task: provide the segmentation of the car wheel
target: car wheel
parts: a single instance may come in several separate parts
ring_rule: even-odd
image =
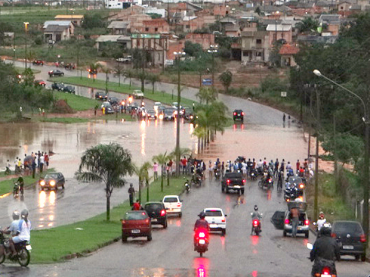
[[[226,234],[226,229],[223,229],[222,232],[222,236],[225,236]]]
[[[147,241],[151,241],[152,239],[152,234],[150,233],[147,237]]]
[[[221,188],[222,192],[225,192],[225,189],[223,185]]]
[[[55,191],[58,191],[58,186],[56,184],[55,189]]]
[[[64,73],[62,73],[61,76],[64,76]]]
[[[62,187],[62,189],[65,189],[65,184],[63,182]]]
[[[167,219],[163,225],[163,229],[164,227],[166,229],[168,225],[167,224]]]
[[[363,254],[361,256],[361,261],[364,262],[366,261],[366,256],[367,255]]]
[[[229,192],[229,190],[227,186],[226,188],[226,194],[230,193]]]
[[[183,217],[182,216],[182,212],[179,213],[179,218]]]
[[[244,189],[241,189],[241,194],[244,194]]]
[[[122,242],[127,242],[127,235],[126,237],[123,233],[122,235]]]
[[[309,232],[308,230],[305,234],[305,238],[309,238]]]
[[[360,259],[360,255],[354,255],[355,259],[355,260],[359,260]]]
[[[286,237],[287,235],[286,231],[283,231],[283,236]]]

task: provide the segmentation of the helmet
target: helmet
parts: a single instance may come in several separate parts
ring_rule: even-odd
[[[321,228],[320,230],[320,234],[323,236],[331,236],[331,225],[329,224],[324,224]]]
[[[254,211],[258,211],[258,206],[256,204],[254,207]]]
[[[22,219],[27,219],[28,217],[28,211],[29,210],[26,209],[22,210],[21,215]]]
[[[14,210],[16,211],[13,211],[12,218],[13,216],[13,220],[19,220],[20,214],[18,210]]]
[[[201,218],[199,219],[204,219],[206,215],[204,212],[201,212],[198,216]]]

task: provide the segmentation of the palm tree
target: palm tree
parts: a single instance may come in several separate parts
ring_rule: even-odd
[[[145,88],[145,80],[147,80],[148,74],[146,71],[143,70],[137,73],[137,77],[140,79],[141,83],[141,91],[144,92]]]
[[[155,74],[148,74],[147,76],[147,80],[149,80],[151,82],[152,86],[152,92],[154,95],[154,91],[155,83],[160,81],[160,79],[159,75]]]
[[[203,100],[207,106],[209,102],[212,102],[216,100],[217,98],[217,92],[214,90],[208,87],[201,87],[199,91],[196,95],[196,97],[200,99],[200,103],[203,103]]]
[[[102,67],[101,64],[97,63],[91,63],[90,66],[90,71],[96,71],[96,73],[98,69]],[[95,78],[93,76],[93,82],[95,82]]]
[[[225,89],[225,93],[227,94],[232,81],[232,79],[233,75],[231,71],[227,70],[226,69],[219,77],[219,79],[223,85]]]
[[[108,94],[108,78],[109,80],[108,74],[112,71],[107,67],[101,67],[102,71],[102,72],[106,74],[105,89],[105,93]]]
[[[167,155],[167,150],[164,154],[160,154],[155,156],[152,158],[153,162],[157,162],[161,167],[161,192],[163,192],[163,188],[164,174],[164,169],[168,161],[170,160],[171,156],[172,155]]]
[[[94,147],[92,147],[86,150],[81,158],[81,162],[78,171],[75,173],[77,180],[87,181],[86,182],[92,181],[105,182],[105,190],[107,201],[106,207],[107,219],[109,222],[110,218],[110,198],[114,187],[121,187],[125,184],[125,180],[122,177],[128,174],[132,176],[133,170],[133,166],[131,160],[131,155],[129,151],[122,148],[118,143],[111,143],[107,145],[100,144]]]
[[[199,154],[202,148],[203,150],[203,141],[206,135],[206,130],[205,128],[198,125],[197,125],[194,130],[193,133],[198,139],[198,152]]]
[[[115,77],[116,75],[119,79],[119,85],[120,87],[120,83],[121,75],[123,75],[124,71],[119,62],[115,67]]]
[[[192,154],[192,153],[191,149],[187,148],[179,148],[179,153],[177,153],[176,148],[169,154],[173,157],[180,157],[180,161],[182,156],[188,156]],[[180,162],[179,160],[178,162]],[[180,155],[177,155],[178,154]]]
[[[133,70],[128,69],[123,72],[123,76],[125,76],[125,78],[129,78],[129,87],[131,90],[132,78],[133,78],[137,75],[136,74]]]
[[[137,165],[132,166],[134,167],[134,173],[138,176],[139,180],[139,200],[141,203],[141,189],[144,181],[146,181],[148,191],[147,192],[147,201],[149,201],[148,197],[149,197],[149,175],[148,171],[151,167],[153,165],[149,162],[145,162],[142,166],[138,167]]]

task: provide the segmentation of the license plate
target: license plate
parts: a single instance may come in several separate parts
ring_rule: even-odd
[[[151,220],[152,222],[156,222],[159,221],[155,218],[152,218]]]
[[[300,226],[298,226],[298,230],[302,230],[302,227]]]
[[[31,245],[26,245],[26,249],[29,251],[33,250],[32,249]]]
[[[134,233],[140,233],[140,230],[139,229],[135,229],[130,232]]]
[[[351,250],[354,249],[354,246],[350,245],[343,245],[343,249]]]
[[[233,187],[235,188],[239,188],[241,187],[237,185],[235,186]]]
[[[200,239],[199,242],[200,245],[204,245],[205,244],[205,240],[204,239]]]
[[[217,224],[210,224],[210,228],[217,228],[218,227]]]

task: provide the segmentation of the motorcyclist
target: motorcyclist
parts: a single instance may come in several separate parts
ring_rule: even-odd
[[[319,233],[322,227],[323,227],[326,222],[326,220],[323,212],[321,211],[319,214],[319,219],[317,221],[317,230]]]
[[[13,220],[10,226],[9,226],[2,230],[4,234],[11,234],[13,238],[14,237],[18,235],[19,221],[20,214],[19,211],[15,210],[12,215]],[[2,245],[1,244],[0,251],[0,256],[4,255],[3,254],[4,249]],[[15,254],[15,249],[11,249],[13,254],[14,252]]]
[[[311,275],[315,277],[315,273],[319,273],[324,266],[330,267],[332,271],[332,274],[336,274],[335,259],[338,261],[340,260],[340,255],[339,246],[334,238],[331,237],[331,229],[325,223],[320,231],[320,237],[316,240],[310,253],[310,260],[314,262],[312,269]]]
[[[196,241],[198,230],[205,230],[206,232],[206,238],[208,241],[209,226],[208,222],[205,219],[206,214],[203,212],[202,212],[198,215],[199,217],[200,218],[196,220],[194,227],[194,250],[196,250],[196,246],[197,240]]]
[[[28,211],[29,210],[25,209],[21,211],[21,219],[19,220],[18,227],[19,234],[17,236],[13,237],[9,240],[10,246],[10,248],[14,256],[17,254],[14,245],[20,243],[24,241],[30,241],[30,237],[31,223],[28,219]]]
[[[259,222],[260,232],[262,232],[261,224],[262,214],[261,215],[258,211],[258,207],[256,204],[254,207],[254,212],[252,212],[251,216],[252,218],[252,223],[253,221],[255,219],[257,219]],[[251,233],[253,232],[253,224],[252,224],[252,228]]]

